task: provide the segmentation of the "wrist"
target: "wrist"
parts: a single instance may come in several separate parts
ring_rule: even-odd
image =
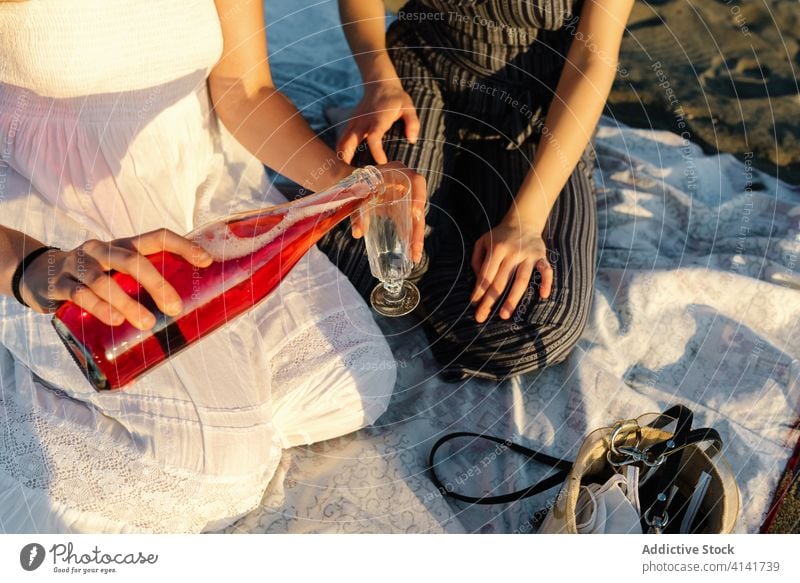
[[[318,173],[312,173],[312,179],[311,183],[307,185],[310,190],[314,192],[319,192],[335,185],[349,176],[356,168],[344,162],[338,157],[330,159],[334,161],[324,172]]]
[[[54,287],[57,255],[65,253],[59,249],[48,246],[41,246],[25,256],[18,266],[12,278],[12,292],[17,301],[35,311],[47,313],[53,311],[58,305],[49,306],[49,288]],[[41,291],[42,282],[44,282],[44,292]]]
[[[511,228],[520,229],[541,234],[544,230],[547,220],[548,213],[540,212],[519,204],[513,204],[501,221],[501,225]]]
[[[402,87],[395,68],[387,52],[382,50],[364,56],[360,58],[359,63],[362,78],[365,88],[365,92],[387,87]]]
[[[550,212],[557,196],[551,197],[537,184],[531,178],[530,173],[516,194],[515,200],[503,220],[508,225],[519,225],[527,230],[540,234],[544,232]]]

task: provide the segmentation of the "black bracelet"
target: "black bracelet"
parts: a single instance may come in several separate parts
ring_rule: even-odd
[[[51,250],[61,250],[56,247],[48,246],[43,246],[27,254],[19,263],[12,277],[11,284],[12,293],[17,301],[25,307],[31,307],[23,300],[20,287],[21,287],[22,279],[25,269],[37,258],[41,255]]]

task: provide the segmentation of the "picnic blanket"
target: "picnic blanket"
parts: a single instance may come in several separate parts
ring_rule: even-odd
[[[557,490],[507,505],[476,506],[443,498],[426,472],[429,450],[438,437],[453,431],[487,432],[563,458],[572,458],[586,433],[625,418],[683,403],[695,410],[697,426],[715,426],[726,442],[725,456],[732,467],[742,494],[737,532],[758,532],[780,477],[797,442],[800,389],[800,338],[795,331],[800,313],[800,276],[796,273],[800,249],[800,189],[778,181],[729,155],[707,155],[696,145],[675,133],[630,128],[604,117],[593,142],[597,153],[596,197],[599,220],[599,266],[588,327],[565,363],[501,383],[473,379],[451,385],[442,381],[418,321],[378,319],[394,351],[400,376],[389,409],[373,427],[330,441],[288,450],[259,507],[225,531],[230,532],[462,532],[535,533],[537,521]],[[277,81],[319,131],[325,127],[324,108],[352,105],[358,97],[358,77],[338,26],[335,3],[323,2],[298,8],[283,0],[267,4],[271,58]],[[549,470],[489,445],[473,444],[438,467],[460,491],[473,495],[504,492],[533,483]]]

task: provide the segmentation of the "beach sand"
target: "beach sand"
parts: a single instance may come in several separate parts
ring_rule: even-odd
[[[620,73],[611,94],[607,113],[632,126],[664,129],[679,133],[688,131],[687,136],[707,151],[732,153],[742,160],[751,155],[755,166],[771,175],[800,185],[800,102],[796,77],[800,64],[800,4],[795,0],[652,0],[636,3],[628,25],[620,57]]]

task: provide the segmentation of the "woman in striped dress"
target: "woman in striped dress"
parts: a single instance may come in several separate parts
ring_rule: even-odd
[[[409,0],[385,35],[384,6],[382,0],[339,0],[345,32],[365,82],[365,95],[340,138],[339,149],[347,162],[357,153],[379,163],[398,158],[427,177],[429,197],[424,259],[417,269],[426,329],[445,378],[483,377],[498,380],[563,361],[585,328],[592,295],[597,243],[596,211],[591,179],[593,160],[589,144],[615,75],[620,42],[634,0]],[[320,246],[364,295],[373,285],[362,244],[342,229],[327,235]]]

